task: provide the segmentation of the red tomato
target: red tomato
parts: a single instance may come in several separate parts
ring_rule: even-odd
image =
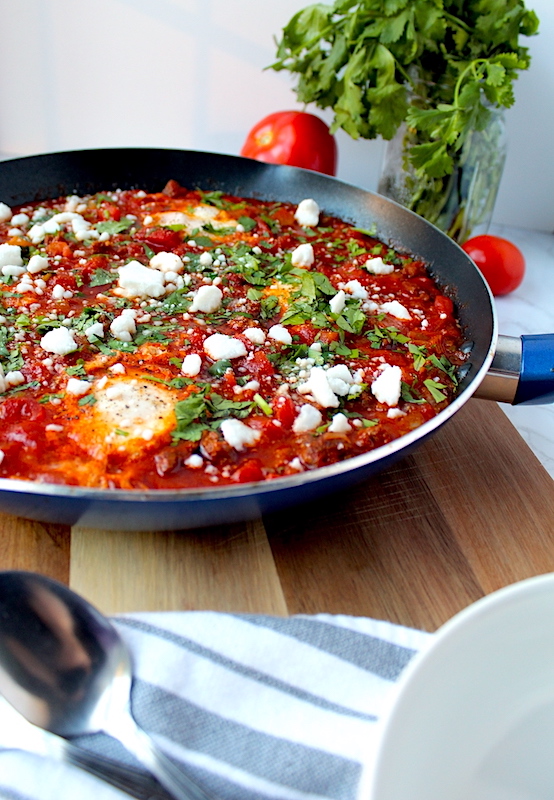
[[[522,282],[525,271],[525,259],[519,248],[506,239],[490,235],[480,235],[466,241],[462,246],[464,250],[481,270],[491,290],[494,295],[504,295],[516,289]]]
[[[268,163],[285,164],[304,168],[332,175],[336,175],[337,159],[337,146],[334,138],[330,133],[327,125],[318,117],[308,113],[296,111],[284,111],[270,114],[257,123],[250,131],[241,150],[241,155]]]
[[[232,478],[235,482],[242,483],[260,481],[264,479],[264,475],[260,459],[248,459],[233,473]]]

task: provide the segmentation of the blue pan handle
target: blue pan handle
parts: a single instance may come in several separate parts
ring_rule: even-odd
[[[521,367],[519,381],[513,404],[544,404],[554,402],[554,334],[540,334],[538,335],[525,335],[521,337],[522,346],[521,355]]]
[[[554,402],[554,334],[540,334],[517,337],[499,336],[495,355],[489,371],[474,396],[513,404],[546,404]]]

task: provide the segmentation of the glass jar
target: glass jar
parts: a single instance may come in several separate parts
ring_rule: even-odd
[[[409,161],[410,147],[419,143],[417,132],[407,128],[406,124],[401,125],[393,139],[387,142],[377,191],[419,214],[445,232],[456,241],[461,244],[470,237],[486,233],[490,224],[506,156],[506,139],[503,109],[491,108],[489,122],[483,130],[473,130],[455,156],[454,169],[452,173],[441,178],[431,178],[425,175],[419,176]]]

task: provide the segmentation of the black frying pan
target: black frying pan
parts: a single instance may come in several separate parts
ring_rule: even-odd
[[[188,187],[223,191],[236,195],[296,203],[312,196],[324,211],[367,229],[376,223],[378,237],[398,249],[412,253],[427,262],[434,277],[455,302],[470,354],[457,399],[434,419],[396,441],[368,453],[334,465],[268,482],[197,490],[157,491],[102,490],[0,479],[0,511],[38,520],[111,529],[144,530],[182,529],[249,519],[262,513],[309,500],[358,482],[402,457],[440,427],[476,392],[487,375],[497,348],[496,323],[491,295],[479,271],[459,246],[426,221],[389,200],[318,173],[285,166],[269,165],[243,158],[199,152],[156,149],[109,149],[55,153],[0,162],[0,200],[12,206],[75,193],[79,195],[113,189],[139,188],[159,192],[170,178]],[[519,363],[522,347],[515,347],[514,359]]]

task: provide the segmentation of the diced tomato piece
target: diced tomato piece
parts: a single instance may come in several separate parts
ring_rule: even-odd
[[[273,410],[275,419],[278,420],[283,428],[288,429],[292,427],[296,414],[295,406],[291,398],[283,395],[276,398],[273,404]]]
[[[51,242],[46,246],[46,250],[49,256],[53,257],[58,255],[69,259],[72,255],[72,251],[69,245],[64,241],[57,240]]]
[[[258,350],[253,353],[252,358],[247,361],[246,364],[250,373],[256,378],[265,377],[271,377],[274,373],[274,368],[267,356],[263,351]]]
[[[300,324],[302,325],[290,326],[289,330],[292,335],[298,335],[302,343],[306,344],[310,344],[314,341],[315,335],[315,331],[313,326],[309,324]]]
[[[120,208],[115,205],[109,204],[102,204],[102,210],[108,218],[113,219],[111,220],[119,221],[121,217],[121,212]]]
[[[45,415],[44,407],[35,400],[31,398],[25,399],[19,396],[14,396],[6,398],[0,405],[0,419],[5,423],[19,422],[23,420],[42,421]]]
[[[434,305],[436,309],[439,314],[452,314],[454,309],[453,301],[449,297],[442,295],[437,295],[434,301]]]
[[[155,229],[144,231],[139,231],[135,237],[144,242],[156,252],[166,251],[170,251],[178,247],[182,242],[182,237],[180,233],[166,228],[153,228]]]
[[[250,459],[246,461],[233,473],[232,478],[235,482],[240,483],[252,482],[259,481],[264,479],[264,474],[262,468],[260,459]]]
[[[338,331],[336,331],[321,329],[319,332],[319,338],[321,342],[325,344],[329,344],[330,342],[337,341],[339,337]]]

